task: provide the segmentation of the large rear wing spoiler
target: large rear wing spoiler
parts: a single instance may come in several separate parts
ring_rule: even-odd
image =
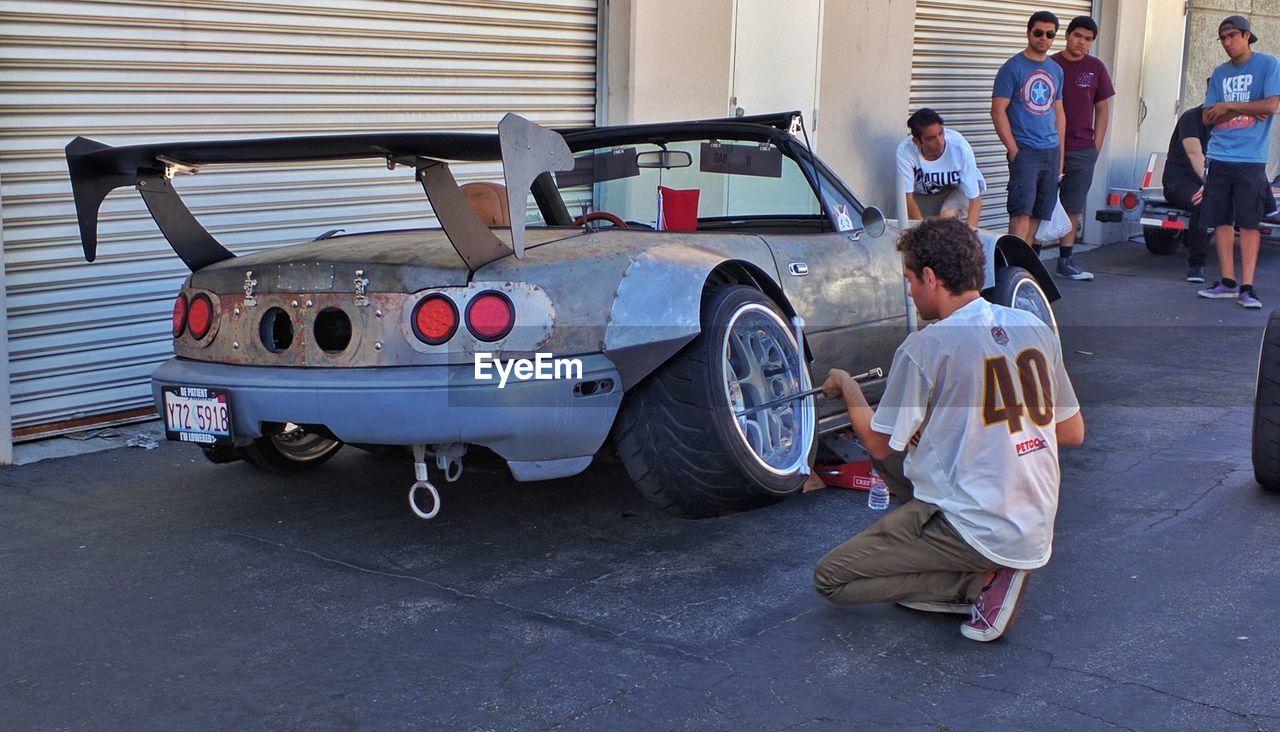
[[[389,167],[402,164],[413,168],[448,239],[471,270],[508,255],[523,256],[525,211],[528,192],[539,174],[572,169],[573,157],[561,134],[509,113],[498,123],[498,136],[464,133],[403,133],[289,137],[247,140],[150,144],[113,147],[79,136],[65,147],[85,260],[96,259],[98,212],[107,194],[118,187],[135,186],[171,247],[192,271],[235,256],[197,222],[172,185],[173,175],[195,173],[206,165],[374,159],[384,159]],[[445,160],[478,161],[500,159],[503,165],[511,225],[509,243],[498,237],[468,205]]]

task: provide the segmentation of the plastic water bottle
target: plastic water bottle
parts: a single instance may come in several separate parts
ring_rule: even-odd
[[[872,482],[870,490],[868,494],[868,508],[874,511],[883,511],[888,508],[890,500],[890,493],[886,484],[880,476],[872,469],[870,476]]]

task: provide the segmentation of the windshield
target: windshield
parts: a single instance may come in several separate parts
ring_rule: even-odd
[[[817,217],[822,209],[800,167],[772,144],[753,141],[716,140],[675,142],[666,145],[640,144],[584,152],[575,156],[575,169],[556,174],[557,185],[574,216],[596,210],[611,213],[628,223],[657,228],[691,228],[659,225],[660,202],[665,208],[668,223],[677,207],[700,222],[719,219]]]

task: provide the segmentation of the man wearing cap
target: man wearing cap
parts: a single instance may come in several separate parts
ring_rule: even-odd
[[[1229,59],[1212,72],[1202,115],[1204,123],[1213,127],[1207,150],[1208,167],[1201,212],[1203,225],[1214,229],[1221,279],[1208,288],[1198,292],[1198,296],[1214,299],[1232,299],[1245,308],[1261,309],[1262,305],[1253,286],[1260,243],[1259,221],[1267,211],[1270,200],[1270,189],[1265,170],[1269,155],[1269,135],[1273,116],[1280,104],[1280,64],[1275,57],[1253,51],[1251,47],[1257,40],[1247,17],[1232,15],[1223,20],[1218,29],[1218,37]],[[1241,257],[1241,277],[1238,283],[1234,277],[1234,227],[1239,229]]]

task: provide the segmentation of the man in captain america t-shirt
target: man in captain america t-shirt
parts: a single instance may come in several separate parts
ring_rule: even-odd
[[[1009,232],[1035,246],[1034,237],[1040,222],[1050,218],[1057,203],[1058,181],[1063,162],[1066,119],[1062,100],[1063,70],[1047,55],[1060,26],[1057,17],[1048,11],[1038,11],[1030,17],[1027,27],[1027,48],[1007,60],[1000,69],[993,85],[991,115],[997,133],[1007,152],[1009,175],[1007,211],[1010,217]]]
[[[971,228],[978,228],[986,184],[971,147],[960,132],[945,127],[942,117],[931,108],[920,108],[907,119],[910,134],[897,147],[897,162],[899,190],[905,197],[908,219],[921,220],[938,216],[963,218]]]

